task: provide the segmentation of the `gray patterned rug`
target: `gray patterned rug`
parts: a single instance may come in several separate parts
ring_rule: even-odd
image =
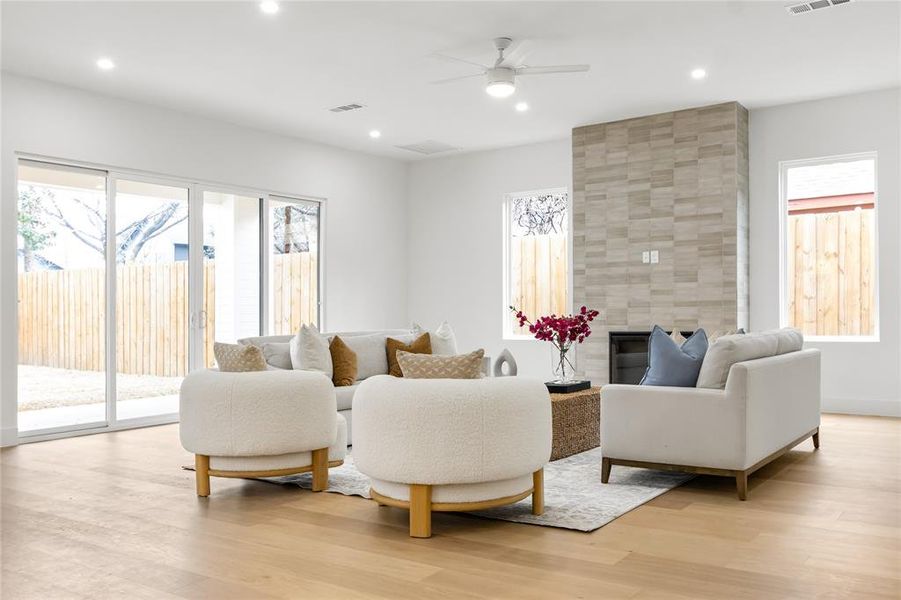
[[[540,516],[532,516],[530,497],[511,505],[470,513],[485,518],[590,532],[599,528],[637,507],[691,479],[693,475],[616,466],[612,470],[609,484],[602,484],[600,478],[601,449],[597,448],[567,458],[549,463],[544,469],[545,487],[545,513]],[[349,454],[342,466],[330,469],[328,492],[369,498],[369,479],[354,467],[352,458]],[[311,489],[311,473],[264,480],[285,485],[295,485],[307,489]]]

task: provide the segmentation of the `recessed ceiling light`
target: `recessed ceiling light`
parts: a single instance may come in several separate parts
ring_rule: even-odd
[[[701,80],[706,78],[707,74],[706,70],[702,68],[696,68],[691,71],[691,77],[696,80]]]
[[[97,60],[96,64],[99,69],[109,71],[107,70],[112,70],[115,66],[114,62],[109,58],[104,57]]]
[[[515,106],[515,110],[519,112],[524,112],[528,110],[529,109],[529,105],[525,102],[518,102]]]
[[[280,8],[278,3],[274,0],[264,0],[259,4],[260,9],[263,13],[271,15],[279,12]]]
[[[374,139],[381,137],[381,132],[378,130],[372,130],[369,132],[369,136]]]

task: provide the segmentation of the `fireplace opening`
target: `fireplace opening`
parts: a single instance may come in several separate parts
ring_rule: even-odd
[[[648,366],[648,342],[651,331],[610,331],[609,336],[609,382],[623,384],[638,384],[642,378]],[[690,337],[694,331],[680,331],[685,338]]]

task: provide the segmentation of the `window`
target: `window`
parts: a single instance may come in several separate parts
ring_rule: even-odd
[[[303,323],[318,326],[320,322],[319,281],[320,264],[319,257],[319,239],[321,204],[317,201],[288,198],[272,195],[269,202],[271,291],[270,300],[270,335],[295,334]]]
[[[568,240],[569,222],[568,193],[566,189],[547,190],[510,194],[506,196],[504,211],[505,235],[505,286],[504,309],[505,337],[528,335],[528,327],[520,328],[507,307],[513,306],[527,314],[531,319],[548,314],[566,314],[569,310],[568,285]]]
[[[784,220],[784,260],[783,324],[801,329],[807,336],[836,337],[874,337],[878,335],[876,229],[876,154],[869,153],[781,163],[780,188],[782,212]]]

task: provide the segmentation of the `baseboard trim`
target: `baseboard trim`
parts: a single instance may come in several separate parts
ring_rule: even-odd
[[[0,447],[4,447],[13,446],[18,444],[18,431],[16,427],[7,427],[0,429]]]
[[[901,417],[901,399],[858,399],[836,398],[823,398],[821,405],[822,412],[836,413],[858,415],[896,417]]]

